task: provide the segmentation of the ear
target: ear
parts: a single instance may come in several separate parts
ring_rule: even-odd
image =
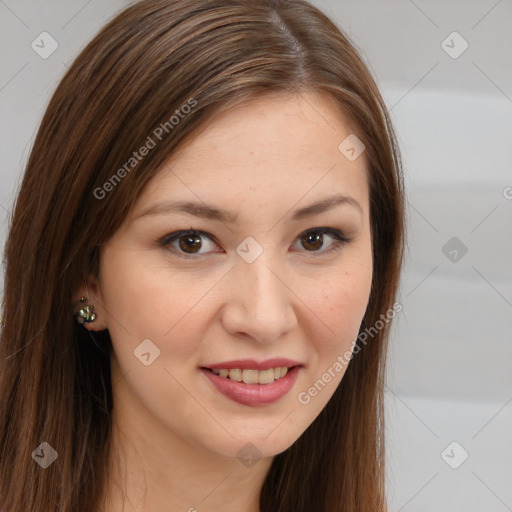
[[[108,329],[108,316],[104,307],[99,282],[96,276],[90,274],[84,284],[76,289],[73,295],[73,308],[74,316],[80,310],[87,305],[92,306],[96,318],[91,322],[85,322],[80,325],[91,331],[100,331]],[[85,301],[81,302],[80,299],[85,297]],[[78,321],[75,316],[75,321]]]

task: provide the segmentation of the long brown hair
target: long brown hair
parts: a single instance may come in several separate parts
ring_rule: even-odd
[[[91,272],[98,273],[99,249],[117,230],[146,183],[180,144],[200,130],[214,115],[266,93],[285,92],[296,94],[311,90],[330,95],[351,119],[367,149],[374,268],[371,297],[360,331],[372,327],[394,302],[403,258],[404,204],[401,164],[397,141],[385,106],[372,76],[348,38],[319,10],[303,0],[273,2],[260,0],[145,0],[129,6],[106,25],[78,56],[54,92],[37,133],[14,209],[4,255],[6,269],[0,354],[0,509],[4,512],[96,511],[106,481],[111,433],[112,393],[109,356],[112,348],[108,330],[92,334],[77,324],[71,311],[72,294]],[[276,456],[262,488],[261,512],[381,512],[386,509],[384,479],[383,379],[389,325],[385,326],[355,355],[334,395],[315,421],[289,449]],[[98,192],[145,141],[157,126],[168,122],[164,143],[158,144],[101,198]],[[58,459],[45,470],[35,463],[31,453],[44,441],[57,451]],[[170,129],[169,118],[194,98],[193,111]]]

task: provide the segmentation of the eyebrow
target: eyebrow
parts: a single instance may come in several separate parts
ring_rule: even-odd
[[[203,203],[199,203],[188,201],[173,201],[165,200],[156,203],[141,211],[136,217],[136,219],[147,216],[158,215],[177,212],[184,212],[202,218],[210,220],[214,220],[226,223],[235,223],[237,219],[238,215],[221,208],[217,208]],[[362,209],[360,205],[354,198],[340,194],[336,194],[295,211],[292,217],[293,222],[299,220],[322,213],[340,205],[349,205],[355,208],[362,214]]]

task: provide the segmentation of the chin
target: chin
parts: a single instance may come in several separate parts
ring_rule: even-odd
[[[205,442],[209,450],[223,456],[242,459],[247,457],[256,459],[266,457],[273,457],[287,450],[302,434],[307,427],[302,428],[298,425],[291,424],[287,419],[283,421],[285,415],[278,418],[269,418],[257,421],[250,420],[241,422],[237,425],[230,423],[229,434],[218,436],[214,439],[210,436]]]

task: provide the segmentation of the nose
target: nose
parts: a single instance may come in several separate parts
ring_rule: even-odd
[[[287,284],[285,274],[276,263],[272,264],[262,254],[255,262],[247,263],[241,259],[236,262],[230,276],[229,287],[229,299],[223,308],[221,317],[224,328],[230,335],[249,337],[261,343],[267,343],[277,340],[288,332],[292,331],[297,324],[297,319],[294,307],[294,294]]]

